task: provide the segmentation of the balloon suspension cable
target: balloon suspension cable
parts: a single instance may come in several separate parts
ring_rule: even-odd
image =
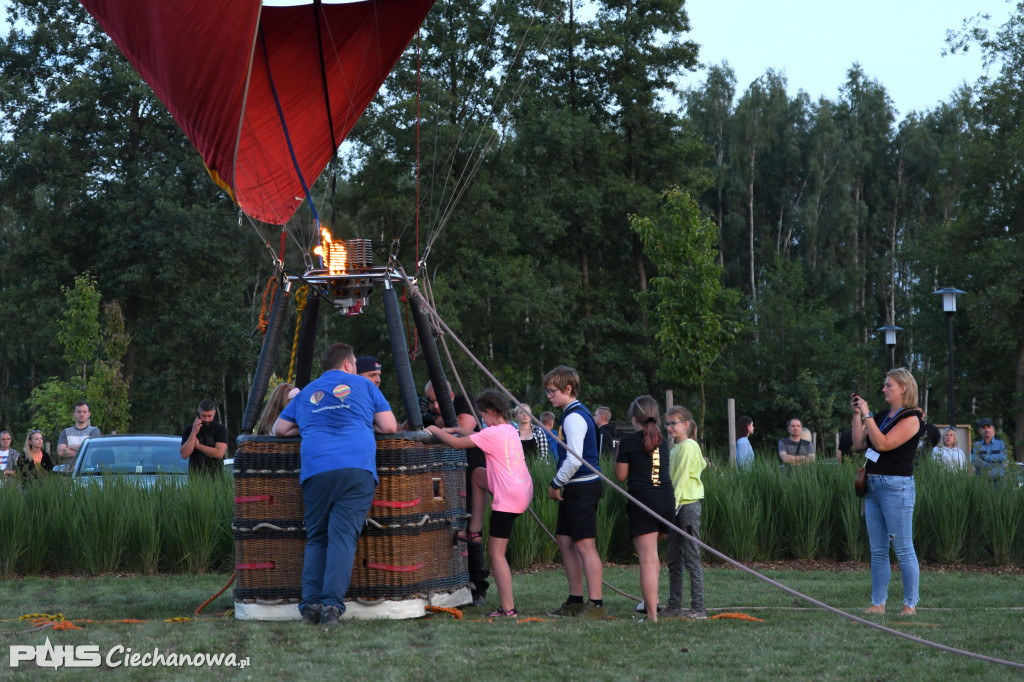
[[[416,242],[415,254],[418,261],[420,250],[420,222],[421,206],[420,202],[421,154],[420,136],[421,130],[421,115],[420,111],[421,95],[421,40],[422,26],[417,31],[417,45],[416,49],[417,65],[416,115],[416,197],[415,220]]]
[[[568,446],[566,442],[555,434],[544,428],[537,418],[531,415],[531,421],[539,426],[557,442],[584,467],[596,475],[614,491],[623,496],[652,517],[664,524],[670,529],[730,565],[792,596],[828,612],[854,622],[903,639],[951,653],[1019,669],[1024,669],[1024,663],[1001,659],[951,647],[905,633],[841,610],[800,592],[766,576],[730,557],[691,535],[675,524],[674,519],[666,519],[618,485]],[[427,311],[439,327],[443,329],[490,381],[518,406],[522,404],[486,367],[467,347],[440,317],[430,303],[424,300]],[[418,287],[402,272],[412,295],[418,294]]]
[[[312,213],[316,227],[318,244],[320,237],[320,219],[313,201],[311,193],[302,172],[296,156],[289,131],[270,66],[270,61],[266,43],[265,34],[261,23],[259,30],[259,36],[264,55],[268,81],[288,149],[298,178],[302,187],[304,195]]]
[[[323,94],[326,114],[332,146],[332,156],[329,166],[331,174],[331,208],[330,225],[334,227],[336,216],[336,189],[337,175],[333,168],[337,151],[339,144],[334,126],[330,100],[326,66],[323,56],[324,52],[320,16],[323,11],[322,0],[314,0],[313,6],[313,21],[315,26]]]
[[[483,423],[476,406],[469,399],[470,394],[466,391],[445,340],[445,334],[438,324],[438,320],[433,312],[436,308],[433,296],[432,288],[424,272],[423,277],[424,287],[427,297],[427,301],[431,315],[429,316],[435,335],[440,341],[453,376],[460,391],[470,405],[478,425]]]
[[[392,241],[388,257],[386,273],[390,279],[390,276],[399,272],[400,266],[399,254],[401,243],[398,238],[394,238]]]
[[[538,51],[531,60],[524,76],[513,91],[503,112],[499,115],[496,107],[492,107],[492,115],[497,125],[481,127],[470,151],[465,157],[472,160],[461,170],[446,206],[440,210],[440,216],[433,216],[432,221],[435,225],[428,237],[424,252],[427,253],[451,218],[456,207],[460,202],[485,161],[486,153],[495,143],[499,135],[499,131],[510,116],[539,70],[539,64],[548,44],[563,23],[560,19],[552,23],[548,29]],[[524,52],[527,39],[536,20],[534,15],[514,51],[515,57]],[[502,95],[508,82],[509,73],[503,75],[495,100]],[[452,170],[449,166],[448,175],[445,179],[446,188],[452,175]],[[464,128],[456,141],[456,149],[461,142],[465,129]],[[486,140],[482,140],[486,129],[491,131]]]

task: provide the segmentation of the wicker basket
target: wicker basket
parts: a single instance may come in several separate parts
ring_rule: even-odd
[[[411,438],[378,438],[377,460],[379,483],[355,556],[351,586],[345,598],[369,600],[413,598],[427,592],[455,589],[469,583],[465,553],[454,541],[455,530],[465,526],[465,452],[427,441],[418,434]],[[302,563],[305,543],[299,457],[300,439],[240,436],[235,459],[235,494],[236,602],[300,602]]]

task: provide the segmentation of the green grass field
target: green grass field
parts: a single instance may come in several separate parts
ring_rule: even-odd
[[[948,653],[897,638],[813,608],[735,569],[706,568],[705,597],[711,615],[725,611],[746,613],[765,622],[734,620],[636,622],[632,601],[605,590],[610,618],[607,622],[550,619],[543,615],[562,601],[566,590],[563,571],[556,568],[514,574],[514,587],[521,616],[543,618],[533,622],[486,622],[484,609],[467,609],[463,621],[444,614],[411,621],[345,621],[336,629],[303,627],[300,623],[242,622],[223,613],[233,606],[229,591],[188,622],[164,622],[173,617],[192,617],[194,609],[227,582],[228,575],[7,579],[0,595],[0,648],[7,653],[15,645],[97,645],[103,659],[117,645],[138,653],[234,653],[238,659],[249,658],[249,668],[104,667],[108,677],[135,679],[307,679],[319,676],[349,680],[628,679],[826,679],[921,680],[971,678],[1001,680],[1021,676],[1021,671]],[[951,646],[1005,659],[1024,662],[1024,591],[1020,574],[924,570],[917,618],[899,619],[901,584],[895,571],[889,599],[890,616],[876,620],[898,630]],[[866,568],[846,564],[827,571],[770,570],[769,576],[838,608],[858,613],[867,605],[871,578]],[[0,667],[12,679],[77,679],[92,669],[40,669],[30,662],[11,670],[8,659]],[[60,612],[80,630],[33,629],[20,615]],[[639,592],[636,567],[609,567],[605,580],[628,592]],[[143,623],[115,622],[136,618]],[[114,662],[125,659],[119,650]]]

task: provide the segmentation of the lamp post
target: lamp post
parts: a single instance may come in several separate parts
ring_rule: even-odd
[[[903,331],[903,328],[893,325],[887,325],[878,328],[876,331],[885,332],[885,342],[889,350],[890,360],[890,369],[895,368],[895,356],[896,334],[899,331]]]
[[[956,311],[956,296],[967,293],[956,288],[946,287],[933,293],[942,296],[943,310],[947,315],[948,354],[948,369],[949,373],[948,386],[949,414],[949,425],[955,427],[954,373],[953,350],[953,316]]]

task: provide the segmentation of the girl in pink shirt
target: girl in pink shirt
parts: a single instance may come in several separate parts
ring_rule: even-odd
[[[518,430],[511,422],[507,400],[497,390],[488,390],[481,393],[476,400],[477,411],[487,427],[476,433],[457,428],[443,429],[430,424],[426,429],[451,447],[462,448],[478,447],[484,452],[487,466],[473,471],[472,509],[468,536],[459,536],[466,541],[479,542],[482,534],[485,495],[488,491],[493,495],[489,539],[487,549],[500,600],[500,607],[488,617],[517,617],[512,593],[511,574],[505,554],[515,519],[527,509],[533,497],[532,478],[527,468]]]

